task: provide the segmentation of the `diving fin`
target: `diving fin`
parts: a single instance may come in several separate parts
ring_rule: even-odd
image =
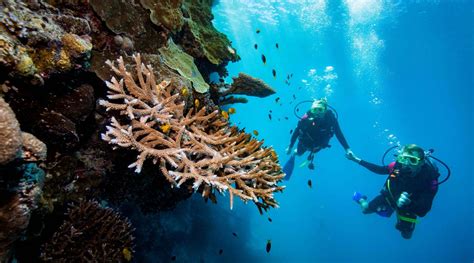
[[[295,154],[292,154],[290,158],[285,164],[283,168],[283,171],[286,175],[284,179],[285,180],[289,180],[292,174],[294,168],[295,160]]]

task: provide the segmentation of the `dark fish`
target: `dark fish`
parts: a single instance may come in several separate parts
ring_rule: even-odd
[[[285,84],[289,85],[289,81],[287,80],[285,80]]]
[[[282,119],[278,118],[278,122],[279,121]]]
[[[272,220],[269,216],[268,218],[268,221],[271,222],[272,222]]]
[[[296,99],[296,97],[294,93],[293,95],[293,99]]]
[[[292,74],[291,72],[290,77],[293,77],[293,73]]]
[[[223,249],[220,249],[219,251],[219,255],[222,255],[223,251]]]
[[[280,99],[280,97],[278,97],[275,99],[275,103],[276,101],[278,103]]]
[[[299,89],[303,88],[301,87],[301,86],[297,88]]]
[[[287,75],[287,80],[291,79],[290,78],[290,75],[288,73]]]
[[[277,42],[275,45],[277,49],[279,48],[279,44]]]
[[[285,116],[285,118],[284,116],[285,120],[288,120],[288,117]]]
[[[308,185],[311,189],[312,187],[312,181],[310,180],[308,180]]]
[[[270,113],[272,113],[272,110],[269,110]]]
[[[269,119],[272,120],[272,118],[271,114],[268,114]]]
[[[297,108],[296,111],[299,112],[299,108]]]
[[[292,128],[290,131],[290,134],[292,134],[293,130]]]
[[[263,64],[266,64],[266,58],[264,54],[263,53],[261,57]]]
[[[257,207],[259,211],[260,215],[263,215],[263,213],[262,209],[258,204]]]
[[[276,70],[274,69],[272,69],[272,74],[274,77],[275,79],[276,77]]]
[[[269,253],[271,249],[271,240],[267,240],[266,248],[266,252]]]
[[[176,256],[172,256],[171,259],[173,261],[175,261],[176,260]]]
[[[258,34],[261,32],[260,29],[257,29],[256,32]]]
[[[238,237],[236,233],[234,232],[231,234],[236,237]]]
[[[257,49],[258,47],[258,45],[256,44],[254,44],[254,48]]]
[[[211,193],[209,195],[209,199],[213,202],[211,203],[217,204],[217,200],[215,194]]]

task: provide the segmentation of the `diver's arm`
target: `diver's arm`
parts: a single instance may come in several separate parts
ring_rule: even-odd
[[[294,144],[295,144],[296,140],[298,137],[301,129],[302,121],[303,120],[300,120],[297,125],[297,126],[294,131],[291,138],[289,147],[290,149],[293,148]]]
[[[377,174],[383,174],[385,175],[390,173],[390,170],[388,166],[382,166],[378,165],[362,160],[361,159],[358,163],[362,166],[373,172]]]
[[[337,119],[333,119],[336,121],[334,121],[335,125],[334,124],[336,138],[337,138],[340,143],[346,151],[350,148],[340,128],[340,126]]]

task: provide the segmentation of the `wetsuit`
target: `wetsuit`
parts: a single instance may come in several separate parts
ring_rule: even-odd
[[[438,187],[437,188],[439,174],[438,170],[428,161],[423,165],[415,176],[405,175],[400,170],[401,165],[397,163],[393,163],[387,166],[380,166],[362,160],[358,163],[373,172],[379,174],[389,174],[379,195],[369,202],[368,208],[364,213],[384,212],[389,211],[388,217],[395,210],[397,213],[397,222],[396,227],[401,233],[404,238],[410,238],[415,228],[417,216],[423,217],[430,211],[434,197],[437,193]],[[411,201],[408,205],[398,208],[396,203],[402,192],[407,192]]]
[[[315,153],[324,148],[330,147],[329,142],[333,135],[335,134],[341,145],[347,150],[349,146],[341,131],[339,124],[333,112],[328,110],[322,118],[315,118],[309,113],[305,114],[299,122],[291,138],[290,145],[290,149],[293,148],[297,138],[299,139],[297,150],[297,155],[302,155],[306,150]]]

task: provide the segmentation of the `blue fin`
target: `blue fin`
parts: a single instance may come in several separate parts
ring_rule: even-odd
[[[286,175],[284,179],[285,180],[289,180],[292,174],[294,168],[295,160],[295,154],[293,154],[290,158],[285,164],[283,168],[283,171]]]

